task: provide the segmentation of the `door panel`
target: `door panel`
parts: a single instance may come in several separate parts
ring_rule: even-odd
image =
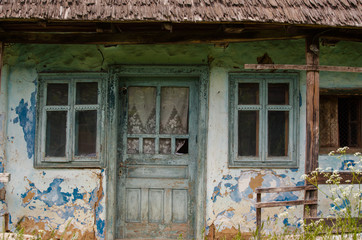
[[[117,232],[118,238],[176,239],[180,234],[185,239],[194,237],[194,225],[195,197],[194,193],[197,149],[196,136],[198,124],[198,102],[197,79],[165,78],[124,78],[120,84],[122,89],[120,110],[121,114],[119,144],[119,172]]]

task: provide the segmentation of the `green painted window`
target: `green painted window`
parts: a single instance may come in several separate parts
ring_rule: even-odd
[[[103,161],[101,147],[103,142],[102,129],[104,118],[103,104],[105,97],[104,90],[105,86],[104,76],[101,74],[41,74],[39,77],[37,113],[37,151],[35,163],[35,167],[103,167]]]
[[[230,73],[229,78],[229,138],[230,142],[229,149],[229,167],[277,167],[284,168],[297,167],[297,146],[298,106],[298,87],[297,75],[293,74],[239,73]]]

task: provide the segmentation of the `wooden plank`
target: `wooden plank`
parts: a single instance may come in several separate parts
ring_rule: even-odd
[[[285,192],[298,191],[302,191],[308,189],[308,190],[312,190],[317,189],[313,186],[309,185],[307,186],[303,186],[289,187],[271,188],[257,188],[255,191],[255,193],[272,193]]]
[[[310,172],[318,167],[319,147],[319,72],[314,70],[307,70],[306,75],[306,142],[305,157],[306,155],[305,164],[305,172]],[[315,37],[310,37],[306,39],[306,64],[308,65],[319,66],[319,39]],[[313,217],[317,216],[317,205],[313,205],[304,207],[304,217],[309,216]],[[317,201],[318,197],[318,191],[311,191],[307,190],[305,193],[305,200]]]
[[[258,234],[257,238],[258,240],[260,239],[261,223],[261,208],[256,208],[256,223]],[[258,205],[261,201],[261,193],[257,193],[257,203]]]
[[[239,33],[229,33],[214,31],[193,31],[173,31],[175,32],[157,31],[129,32],[115,33],[108,33],[104,32],[94,33],[65,33],[27,32],[0,32],[0,41],[7,43],[27,43],[50,44],[135,44],[158,44],[156,43],[171,44],[198,43],[215,43],[213,44],[240,42],[273,40],[296,39],[300,39],[306,37],[309,31],[304,31],[292,33],[287,33],[283,30],[250,30]]]
[[[335,96],[327,96],[323,95],[325,96],[320,96],[320,149],[320,153],[323,152],[322,148],[331,147],[337,149],[339,145],[339,133],[338,128],[339,130],[338,121],[338,98]]]
[[[246,69],[263,70],[281,70],[279,69],[288,70],[294,70],[315,71],[323,71],[342,72],[349,72],[362,73],[362,67],[358,67],[338,66],[333,66],[313,65],[298,65],[278,64],[244,64],[244,68]]]
[[[354,181],[357,185],[359,180],[359,182],[362,182],[362,174],[357,175],[356,173],[354,176],[352,172],[339,172],[339,176],[343,179],[340,180],[340,184],[352,184],[352,181]],[[332,183],[327,183],[327,181],[332,173],[333,172],[324,172],[323,175],[319,175],[318,178],[317,183],[320,184],[330,184]]]
[[[289,206],[300,205],[317,205],[319,201],[315,200],[293,200],[295,201],[291,201],[265,202],[255,203],[255,208],[262,208],[279,207]]]
[[[11,177],[10,173],[0,173],[0,182],[5,183],[9,182],[10,180],[10,175]]]

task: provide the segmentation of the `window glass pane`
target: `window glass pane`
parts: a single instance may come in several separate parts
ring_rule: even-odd
[[[130,154],[138,154],[139,152],[139,139],[137,138],[128,138],[127,141],[127,153]]]
[[[160,124],[161,122],[160,131],[163,134],[188,134],[188,117],[189,105],[188,107],[189,101],[189,89],[185,87],[161,87],[161,117]]]
[[[75,156],[96,156],[96,148],[97,126],[97,113],[96,109],[91,111],[77,111],[75,117]]]
[[[268,114],[268,156],[288,156],[288,141],[289,133],[288,135],[289,125],[289,111],[269,111]]]
[[[268,86],[268,104],[281,105],[288,105],[289,103],[289,84],[287,83],[269,83]]]
[[[359,99],[352,97],[342,97],[338,99],[338,115],[339,137],[339,146],[342,147],[346,146],[353,147],[359,147],[360,143],[361,128],[360,125],[360,103]]]
[[[187,154],[188,152],[188,139],[176,139],[176,146],[175,148],[176,154]]]
[[[239,83],[238,98],[238,104],[244,104],[248,105],[259,104],[259,83]]]
[[[45,155],[48,157],[65,157],[66,145],[66,137],[67,115],[67,111],[48,111],[46,115],[47,115],[46,131],[46,142]]]
[[[96,82],[79,82],[77,83],[76,84],[76,104],[97,104],[98,102],[98,83]]]
[[[47,105],[68,105],[68,84],[64,83],[53,83],[47,85]]]
[[[161,138],[159,140],[159,153],[162,154],[171,154],[171,139]]]
[[[238,156],[258,156],[259,154],[259,111],[239,111],[238,116]]]
[[[151,134],[155,133],[156,125],[156,87],[129,87],[128,90],[128,134]]]
[[[155,139],[154,139],[147,138],[143,139],[143,152],[146,154],[155,154]]]

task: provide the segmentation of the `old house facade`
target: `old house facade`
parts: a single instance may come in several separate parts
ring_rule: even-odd
[[[80,239],[127,239],[154,238],[175,239],[181,234],[186,239],[199,238],[204,235],[233,237],[239,229],[246,237],[255,226],[255,189],[259,187],[301,186],[306,183],[299,177],[318,166],[344,170],[344,165],[326,154],[330,150],[347,144],[357,151],[362,147],[362,95],[361,52],[362,3],[358,1],[273,1],[134,1],[27,1],[2,1],[0,7],[0,40],[2,44],[0,111],[0,148],[1,172],[11,173],[11,180],[1,187],[6,190],[5,199],[1,201],[3,214],[8,214],[6,227],[13,231],[20,224],[28,233],[42,229],[49,235],[53,230],[69,239],[75,234]],[[264,200],[296,200],[302,198],[300,193],[269,194]],[[303,208],[298,208],[282,223],[293,226],[303,215]],[[318,215],[329,210],[329,202],[319,195]],[[263,209],[263,218],[272,217],[286,208]],[[347,160],[357,160],[351,154]]]

